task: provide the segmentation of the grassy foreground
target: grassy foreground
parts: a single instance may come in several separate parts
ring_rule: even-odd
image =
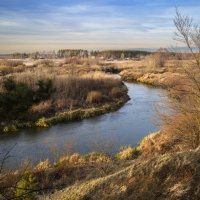
[[[15,182],[19,186],[23,182],[20,194],[27,195],[27,188],[32,188],[35,184],[37,187],[32,192],[35,199],[46,200],[72,200],[95,199],[115,199],[119,200],[126,199],[134,200],[155,199],[163,200],[168,199],[172,200],[181,199],[179,200],[191,199],[198,200],[200,183],[199,177],[199,159],[200,153],[199,149],[194,150],[176,151],[181,144],[177,142],[172,145],[167,140],[163,140],[163,136],[161,132],[157,132],[145,137],[136,148],[128,147],[122,148],[115,156],[109,156],[103,153],[99,153],[93,152],[86,155],[82,155],[75,153],[71,155],[61,157],[56,163],[52,164],[47,160],[39,163],[35,168],[27,165],[15,172],[9,172],[1,175],[0,180],[1,184],[0,189],[1,193],[10,197],[16,196],[19,192],[15,186],[11,187]],[[29,175],[29,179],[24,179],[25,175]]]
[[[199,149],[190,151],[175,152],[177,144],[167,150],[168,152],[164,151],[163,146],[169,143],[160,143],[159,137],[162,137],[161,133],[155,133],[145,138],[136,149],[128,148],[124,149],[115,156],[115,159],[101,159],[105,165],[96,165],[94,169],[86,170],[87,176],[82,180],[77,181],[67,186],[64,190],[60,190],[51,195],[39,196],[41,200],[57,199],[68,200],[99,199],[123,200],[121,199],[142,200],[156,199],[163,200],[167,199],[174,200],[178,199],[183,200],[188,199],[192,199],[196,200],[200,198],[199,190],[200,184],[199,175],[199,159],[200,153]],[[100,166],[102,166],[100,175],[95,171]]]
[[[200,155],[200,151],[192,151],[190,152],[184,152],[173,155],[168,154],[146,160],[138,160],[134,161],[126,167],[122,167],[116,172],[86,181],[79,182],[72,185],[61,191],[57,192],[49,197],[45,197],[40,199],[80,200],[85,199],[121,199],[139,200],[160,199],[179,199],[183,200],[188,199],[199,199],[199,181],[198,158]]]

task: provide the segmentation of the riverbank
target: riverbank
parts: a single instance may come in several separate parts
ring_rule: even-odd
[[[41,199],[73,199],[77,200],[86,199],[101,199],[120,200],[125,199],[129,200],[148,199],[160,199],[158,200],[170,199],[174,200],[178,199],[182,200],[189,199],[199,199],[199,194],[198,190],[199,186],[199,169],[198,159],[200,152],[195,150],[188,152],[175,153],[174,155],[170,154],[161,155],[156,157],[152,156],[148,159],[145,160],[139,159],[129,162],[128,166],[122,166],[116,171],[112,171],[106,175],[105,174],[91,180],[81,181],[72,185],[49,196],[39,198]]]
[[[165,89],[170,88],[180,80],[185,78],[185,76],[179,73],[167,72],[162,72],[164,71],[152,73],[148,72],[136,72],[129,70],[125,70],[119,73],[121,74],[122,80],[130,82],[135,82],[142,83],[153,86],[157,87],[161,87]]]
[[[76,153],[68,156],[62,156],[55,164],[50,164],[48,160],[39,163],[36,167],[32,168],[27,165],[16,172],[5,174],[0,180],[4,177],[7,182],[2,182],[0,189],[5,188],[14,182],[19,182],[23,179],[24,187],[28,184],[30,189],[39,183],[39,187],[35,187],[35,194],[40,200],[61,199],[72,199],[76,200],[89,199],[106,199],[121,200],[125,198],[129,200],[148,199],[156,199],[163,200],[167,198],[173,200],[177,199],[185,200],[192,196],[195,200],[199,198],[198,190],[200,181],[197,177],[199,177],[199,169],[198,171],[200,153],[199,149],[188,151],[174,152],[170,151],[160,152],[158,147],[162,145],[156,140],[162,133],[158,132],[145,137],[136,148],[127,147],[122,149],[116,154],[111,156],[101,153],[92,152],[86,155],[81,155]],[[3,195],[6,193],[12,195],[15,191],[15,187],[4,190],[1,194]],[[150,151],[146,147],[150,144],[154,146],[154,150]],[[23,173],[26,172],[26,176],[31,176],[33,179],[25,179]],[[23,194],[26,195],[26,189]]]
[[[107,61],[103,64],[106,66],[107,71],[113,71],[113,70],[120,74],[122,80],[129,82],[138,82],[158,87],[167,88],[174,86],[174,84],[176,84],[180,83],[180,80],[185,79],[185,72],[186,68],[190,69],[191,71],[195,70],[189,66],[195,65],[194,64],[193,60],[188,60],[166,59],[162,62],[157,58],[152,57],[148,57],[144,59],[139,61],[125,60],[127,61]]]
[[[39,119],[34,122],[17,122],[1,128],[3,133],[11,133],[19,131],[20,129],[27,128],[34,128],[38,127],[43,128],[47,128],[53,125],[55,125],[59,123],[65,123],[70,122],[77,121],[94,117],[115,111],[124,105],[129,99],[128,95],[124,93],[124,96],[118,99],[115,99],[114,102],[101,105],[99,105],[84,109],[76,109],[64,112],[57,113],[53,116],[49,117],[43,117]]]
[[[102,173],[96,177],[94,176],[90,179],[85,179],[69,185],[65,189],[57,191],[51,195],[40,196],[39,199],[43,200],[56,199],[71,199],[80,200],[85,198],[96,199],[106,199],[121,200],[125,198],[129,200],[148,199],[157,199],[161,200],[168,199],[179,199],[183,200],[188,199],[192,196],[195,200],[199,198],[198,187],[199,189],[199,174],[198,170],[199,166],[198,159],[200,155],[200,149],[188,151],[174,151],[173,147],[166,141],[161,144],[157,139],[161,136],[159,131],[158,133],[154,133],[144,138],[136,148],[128,148],[123,150],[116,155],[114,160],[112,157],[109,161],[106,159],[104,160],[105,168],[102,167]],[[168,146],[168,149],[163,150],[162,145]],[[116,158],[121,158],[116,162]],[[91,171],[91,176],[93,173],[91,169]],[[172,148],[170,151],[169,147]]]

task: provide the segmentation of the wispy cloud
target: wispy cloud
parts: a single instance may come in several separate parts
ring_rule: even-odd
[[[125,0],[126,4],[121,1],[96,1],[77,1],[73,4],[62,1],[62,4],[48,3],[36,1],[36,4],[31,7],[21,6],[14,8],[11,4],[0,8],[0,51],[25,51],[40,50],[50,48],[52,49],[67,48],[108,48],[155,47],[166,46],[172,42],[173,26],[173,18],[175,7],[163,0],[156,0],[151,3],[147,0],[133,0],[131,1]],[[180,7],[190,13],[197,7],[189,7],[185,6]]]

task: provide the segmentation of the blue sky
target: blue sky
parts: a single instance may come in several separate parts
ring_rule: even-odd
[[[192,16],[197,22],[200,17],[200,4],[199,0],[126,0],[36,0],[0,0],[0,52],[21,52],[26,51],[30,52],[38,50],[57,50],[61,48],[107,49],[143,48],[150,48],[169,47],[177,43],[172,39],[174,31],[173,19],[176,6],[185,14]]]

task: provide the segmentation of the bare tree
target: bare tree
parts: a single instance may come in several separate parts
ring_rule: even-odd
[[[174,108],[176,109],[178,118],[172,118],[167,122],[173,127],[173,131],[180,133],[183,136],[188,139],[190,138],[191,141],[185,141],[192,147],[190,148],[195,148],[199,147],[200,143],[200,29],[199,25],[195,24],[192,18],[185,16],[178,11],[180,10],[176,10],[176,15],[174,19],[174,23],[176,28],[175,36],[175,40],[183,43],[187,48],[188,53],[191,55],[192,59],[193,60],[181,62],[181,66],[184,72],[183,74],[183,78],[179,80],[179,82],[174,84],[174,86],[172,89],[172,93],[176,93],[175,94],[177,100],[174,104]]]
[[[174,19],[174,23],[176,27],[177,31],[175,33],[175,39],[185,44],[192,55],[196,63],[196,65],[199,69],[200,71],[200,29],[199,25],[194,23],[193,19],[188,16],[186,16],[182,15],[178,9],[176,11],[176,15]]]

